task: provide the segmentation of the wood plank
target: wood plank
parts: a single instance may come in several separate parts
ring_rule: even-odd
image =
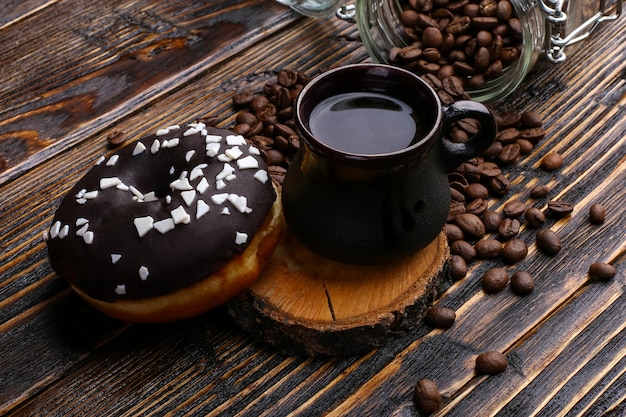
[[[209,64],[214,65],[252,45],[260,39],[294,21],[299,17],[289,9],[274,2],[256,0],[233,2],[222,1],[209,3],[198,1],[155,2],[132,0],[122,0],[102,2],[80,2],[69,0],[51,4],[40,13],[0,30],[0,45],[21,45],[3,54],[0,81],[0,184],[17,177],[24,171],[82,140],[87,136],[137,110],[202,73]]]
[[[533,78],[502,107],[522,109],[532,106],[543,114],[550,134],[542,145],[508,172],[516,178],[515,189],[506,197],[525,196],[530,185],[540,181],[553,186],[549,199],[558,196],[577,204],[572,218],[548,223],[562,235],[566,248],[555,259],[539,254],[532,246],[529,258],[519,265],[537,274],[535,293],[522,299],[507,292],[492,296],[483,295],[478,282],[482,273],[496,263],[488,261],[474,265],[467,278],[450,288],[440,302],[455,309],[459,318],[453,329],[443,332],[420,325],[410,334],[362,357],[336,358],[298,358],[282,356],[239,331],[221,308],[193,320],[175,324],[120,326],[85,308],[47,266],[40,235],[60,197],[104,151],[103,134],[117,128],[133,135],[211,112],[233,121],[228,98],[235,89],[261,86],[274,69],[287,66],[312,71],[322,66],[367,59],[352,29],[336,22],[304,21],[264,39],[259,48],[249,48],[215,66],[208,61],[196,78],[157,96],[141,96],[147,106],[124,102],[125,109],[140,109],[90,127],[78,147],[65,147],[52,159],[46,160],[0,188],[0,307],[4,325],[0,324],[0,379],[11,384],[0,384],[0,413],[11,415],[73,414],[90,415],[182,414],[186,412],[209,415],[219,409],[223,415],[361,415],[416,415],[411,403],[411,389],[418,378],[427,376],[441,384],[447,402],[459,405],[445,410],[449,413],[461,413],[461,403],[501,412],[520,406],[526,397],[513,399],[509,381],[518,383],[512,390],[530,394],[550,392],[550,399],[535,394],[528,410],[554,410],[563,406],[576,415],[624,411],[624,353],[623,319],[626,221],[623,217],[625,173],[624,45],[609,41],[623,37],[625,17],[571,57],[574,61]],[[507,373],[491,378],[474,377],[472,358],[485,348],[508,351],[513,362]],[[613,262],[619,270],[613,283],[586,285],[586,264],[597,259]],[[563,171],[548,174],[535,169],[542,156],[553,146],[565,152],[567,165]],[[585,211],[592,202],[600,200],[607,206],[608,219],[602,226],[587,225]],[[291,47],[304,39],[309,43],[306,50]],[[521,237],[532,243],[532,231],[524,230]],[[552,388],[561,374],[564,379],[557,388]],[[74,336],[78,327],[85,338]],[[547,199],[535,202],[543,208]],[[499,209],[505,200],[493,203]]]

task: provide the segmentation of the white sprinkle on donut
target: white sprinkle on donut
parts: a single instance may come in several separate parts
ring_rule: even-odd
[[[221,190],[225,188],[226,187],[226,183],[222,180],[217,180],[216,183],[216,188],[217,190]]]
[[[209,144],[212,143],[220,143],[222,140],[222,136],[216,135],[206,135],[205,138],[205,143]]]
[[[141,142],[138,141],[132,153],[132,156],[136,156],[144,152],[146,149],[145,145]]]
[[[193,150],[190,150],[186,152],[185,156],[185,160],[188,162],[189,162],[195,153],[197,151]]]
[[[188,128],[183,134],[184,137],[189,136],[199,133],[197,132],[199,131],[192,127]]]
[[[180,206],[170,212],[173,220],[175,224],[181,224],[179,223],[187,224],[189,223],[191,219],[189,214],[186,212],[183,206]]]
[[[116,155],[112,155],[106,163],[107,164],[105,165],[110,167],[115,165],[119,159],[119,155],[115,154]]]
[[[137,230],[139,237],[145,236],[153,227],[154,223],[154,219],[150,216],[135,218],[133,222]]]
[[[139,274],[140,278],[142,281],[146,281],[149,276],[149,271],[147,267],[145,266],[141,266],[139,269]]]
[[[162,220],[158,221],[153,224],[153,227],[162,234],[164,234],[174,229],[175,228],[175,224],[173,219],[171,218],[167,218]]]
[[[253,177],[262,183],[266,183],[268,180],[269,179],[267,171],[263,170],[260,170],[256,172]]]
[[[211,207],[202,200],[200,198],[197,202],[196,217],[196,219],[200,219],[203,216],[209,212],[210,208]]]
[[[234,146],[234,147],[228,149],[224,152],[226,156],[232,160],[236,160],[237,159],[243,155],[243,153],[238,146]]]
[[[90,231],[88,231],[83,234],[83,236],[84,242],[87,244],[92,244],[94,239],[94,232]]]
[[[104,190],[110,188],[115,187],[120,184],[122,184],[122,181],[117,177],[107,177],[100,179],[100,189]]]
[[[69,233],[69,225],[64,225],[61,229],[58,234],[58,237],[61,239],[65,238]]]
[[[159,199],[154,191],[151,191],[143,195],[143,202],[149,202],[156,201]]]
[[[81,237],[85,236],[83,235],[88,231],[89,223],[85,224],[80,228],[76,231],[76,235]]]
[[[190,181],[186,178],[182,178],[184,179],[177,179],[170,183],[170,188],[173,190],[177,190],[181,191],[192,190],[193,186],[188,182]]]
[[[249,153],[253,155],[259,155],[261,154],[259,149],[254,146],[250,145],[248,149]]]
[[[156,133],[156,136],[161,136],[165,135],[169,133],[169,129],[167,128],[161,128],[163,129],[158,129]]]
[[[78,227],[83,226],[83,225],[88,223],[88,220],[85,218],[80,217],[82,218],[77,218],[75,222],[75,226]]]
[[[206,146],[206,155],[210,157],[215,157],[219,152],[221,147],[220,143],[208,143]]]
[[[221,211],[220,213],[223,215],[230,215],[230,211],[228,207],[224,207]]]
[[[211,196],[211,200],[216,204],[220,205],[224,203],[226,201],[228,197],[228,193],[222,193],[218,194],[215,194]]]
[[[229,194],[227,198],[230,203],[241,213],[245,213],[247,208],[247,198],[243,196],[240,196],[236,194]]]
[[[192,189],[193,190],[189,190],[181,192],[181,196],[183,199],[187,206],[191,206],[193,203],[196,197],[196,191]]]
[[[126,289],[125,285],[117,285],[115,289],[115,293],[118,295],[125,295],[126,293]]]
[[[95,163],[96,166],[101,164],[101,163],[105,161],[106,158],[104,156],[100,156],[98,160]]]
[[[132,194],[140,200],[143,200],[144,198],[144,194],[138,190],[138,189],[131,185],[130,187],[129,185],[129,189]]]
[[[112,264],[115,264],[121,259],[122,255],[120,254],[111,254],[111,260]]]
[[[203,177],[200,181],[196,187],[196,189],[198,192],[198,193],[202,194],[209,188],[209,184],[207,180]]]
[[[152,144],[150,148],[150,152],[153,154],[155,154],[159,151],[160,147],[160,143],[159,140],[155,139]]]
[[[98,194],[98,190],[95,190],[87,192],[84,195],[84,199],[93,199],[97,198]]]
[[[237,165],[239,169],[255,169],[259,168],[259,164],[257,159],[250,155],[238,160],[237,161]]]
[[[56,221],[52,226],[50,229],[50,237],[53,239],[57,237],[62,225],[60,221]]]
[[[248,235],[245,233],[240,232],[236,232],[235,242],[238,246],[239,245],[246,243],[248,239]]]
[[[242,135],[227,135],[226,138],[226,143],[231,146],[236,145],[246,145],[247,143],[245,139]]]

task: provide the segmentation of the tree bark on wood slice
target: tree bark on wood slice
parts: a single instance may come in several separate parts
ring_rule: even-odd
[[[259,340],[269,343],[283,353],[294,355],[312,355],[316,354],[347,355],[364,353],[382,345],[391,337],[404,334],[415,326],[427,308],[444,289],[448,282],[446,265],[450,254],[443,231],[427,248],[398,263],[372,266],[348,265],[328,260],[308,250],[286,229],[277,248],[256,282],[228,305],[229,313],[241,327]]]

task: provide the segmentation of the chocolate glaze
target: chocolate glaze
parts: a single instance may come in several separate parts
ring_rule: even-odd
[[[257,153],[251,154],[258,162],[258,168],[239,169],[237,162],[250,155],[249,145],[238,146],[244,154],[229,163],[234,169],[236,178],[223,181],[226,187],[218,191],[215,178],[223,169],[225,163],[207,155],[204,132],[183,136],[187,125],[164,134],[147,136],[139,140],[147,148],[140,154],[132,156],[135,142],[117,152],[119,158],[113,166],[107,166],[110,157],[93,167],[72,189],[64,198],[55,214],[47,240],[49,257],[53,270],[93,298],[111,302],[122,299],[140,299],[164,295],[189,286],[205,278],[222,267],[236,254],[243,252],[264,220],[276,197],[270,180],[263,182],[253,177],[260,170],[266,171],[265,163]],[[181,191],[171,189],[170,184],[187,171],[187,178],[194,167],[204,163],[209,164],[202,171],[210,186],[203,194],[198,193],[190,206],[182,198]],[[156,221],[172,217],[170,212],[180,205],[191,217],[189,224],[177,223],[174,229],[163,234],[154,228],[150,230],[141,238],[133,219],[150,216]],[[154,190],[158,199],[149,203],[135,200],[131,191],[114,187],[101,189],[101,178],[117,177],[127,186],[131,185],[145,194]],[[242,213],[229,200],[217,205],[210,196],[223,193],[247,197],[247,207],[252,211]],[[234,146],[226,144],[226,135],[235,135],[227,130],[206,128],[207,135],[222,135],[219,155]],[[169,140],[180,138],[180,145],[170,148],[162,148],[153,154],[150,149],[155,140]],[[80,217],[88,220],[87,230],[93,232],[93,243],[87,244],[84,236],[79,236],[75,233],[84,226],[75,226]],[[210,208],[208,213],[196,220],[197,202],[201,198]],[[96,198],[80,200],[81,190],[91,191],[98,190]],[[237,232],[248,234],[247,242],[241,244],[235,243]],[[139,271],[144,265],[149,275],[142,280]],[[195,188],[201,182],[201,176],[189,182]],[[68,232],[55,233],[55,222]],[[191,148],[196,151],[187,163],[186,156]],[[113,264],[111,254],[118,254],[122,257]],[[223,208],[228,208],[230,214],[222,214]]]

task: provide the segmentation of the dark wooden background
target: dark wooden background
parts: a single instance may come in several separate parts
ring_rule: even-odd
[[[437,332],[425,325],[369,354],[353,357],[288,357],[252,339],[237,327],[222,308],[180,323],[157,325],[130,325],[110,320],[89,308],[50,270],[42,237],[62,196],[107,149],[105,135],[117,129],[135,137],[159,127],[210,115],[219,116],[225,126],[233,121],[232,94],[243,89],[258,89],[281,68],[295,68],[314,75],[322,67],[368,60],[355,27],[339,20],[307,20],[273,1],[265,1],[9,0],[0,5],[0,414],[19,416],[207,415],[284,416],[416,416],[410,393],[419,378],[434,379],[444,396],[442,416],[626,416],[626,215],[626,17],[605,25],[570,56],[566,64],[536,73],[513,95],[496,105],[497,109],[536,110],[544,117],[547,136],[536,149],[507,172],[515,185],[505,199],[493,203],[496,210],[511,198],[527,199],[528,189],[538,182],[551,185],[550,196],[576,204],[572,217],[547,224],[563,238],[564,249],[552,259],[536,251],[531,230],[520,235],[530,244],[530,255],[516,267],[530,271],[536,278],[536,290],[524,298],[507,291],[489,296],[480,291],[479,278],[495,261],[477,262],[465,279],[454,284],[438,302],[457,311],[455,327]],[[486,350],[505,351],[511,364],[502,375],[487,377],[474,374],[475,355]],[[586,274],[590,262],[609,262],[616,266],[619,274],[608,283],[590,283]],[[551,174],[537,169],[542,156],[553,149],[564,155],[565,167]],[[594,201],[605,205],[609,216],[602,226],[589,225],[586,212]]]

